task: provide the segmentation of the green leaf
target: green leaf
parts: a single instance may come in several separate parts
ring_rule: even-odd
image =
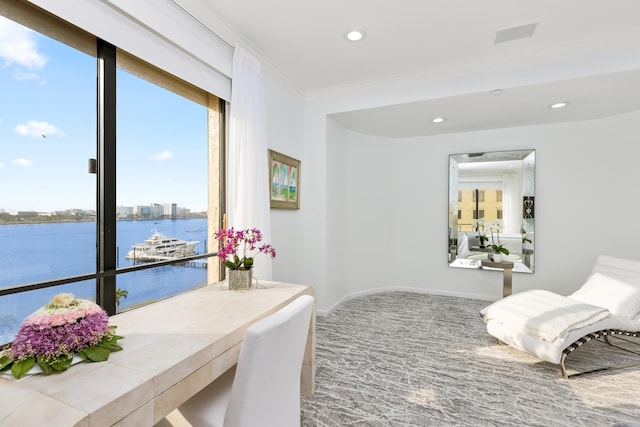
[[[112,336],[106,336],[101,340],[99,344],[106,345],[111,345],[117,347],[117,349],[110,350],[113,351],[118,351],[122,349],[116,342],[120,339],[124,339],[124,337],[115,335],[110,335]]]
[[[249,269],[253,266],[254,260],[253,258],[249,257],[245,259],[244,264],[247,269]]]
[[[45,375],[50,375],[54,371],[49,363],[45,361],[46,360],[39,355],[37,357],[37,362],[39,366],[42,370]]]
[[[105,337],[101,342],[101,343],[106,344],[110,344],[117,345],[118,340],[123,339],[125,337],[114,335],[109,338]]]
[[[23,376],[35,365],[36,359],[35,357],[31,357],[26,359],[15,361],[14,362],[11,369],[12,374],[15,378],[19,379]]]
[[[107,349],[108,350],[111,352],[115,351],[119,351],[122,350],[122,347],[116,344],[112,343],[101,343],[103,342],[99,343],[96,346]]]
[[[230,269],[235,270],[237,268],[236,264],[230,261],[226,260],[224,263],[225,266]]]
[[[56,360],[50,364],[51,368],[52,368],[56,371],[63,371],[67,369],[71,366],[73,360],[73,356],[68,356],[70,357],[61,357]]]
[[[97,362],[106,361],[110,353],[108,349],[100,347],[96,345],[97,346],[88,347],[79,351],[79,353],[83,359],[92,361],[93,362]]]
[[[9,369],[11,364],[13,361],[13,359],[8,355],[6,355],[0,358],[0,372],[2,372]]]

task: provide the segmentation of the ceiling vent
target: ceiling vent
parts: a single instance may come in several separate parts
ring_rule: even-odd
[[[525,38],[531,37],[533,35],[538,24],[536,23],[533,23],[497,31],[494,43],[496,44],[515,40]]]

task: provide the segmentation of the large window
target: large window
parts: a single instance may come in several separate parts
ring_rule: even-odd
[[[118,266],[127,266],[188,256],[207,252],[207,107],[122,69],[117,71],[117,192],[118,218],[117,224],[118,248]],[[199,286],[207,283],[207,258],[177,265],[170,265],[118,276],[118,288],[126,292],[127,298],[120,298],[119,305],[121,309],[155,300]],[[144,68],[131,66],[132,60],[122,53],[125,60],[118,63],[144,74]]]
[[[155,68],[27,4],[0,4],[0,94],[0,238],[0,344],[11,341],[23,318],[61,292],[70,292],[79,297],[95,299],[111,313],[154,301],[217,280],[218,259],[206,257],[214,246],[207,241],[209,228],[219,225],[221,163],[217,157],[223,110],[217,98]]]

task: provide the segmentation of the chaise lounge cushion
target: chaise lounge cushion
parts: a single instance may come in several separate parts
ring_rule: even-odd
[[[497,320],[536,338],[549,342],[563,339],[572,331],[597,322],[610,315],[606,308],[568,298],[545,290],[534,289],[526,291],[509,296],[492,304],[480,311],[486,321]]]
[[[572,299],[588,304],[604,307],[609,310],[612,314],[630,318],[635,317],[640,311],[640,281],[637,286],[633,281],[615,278],[595,271],[588,279],[582,287],[568,297]]]

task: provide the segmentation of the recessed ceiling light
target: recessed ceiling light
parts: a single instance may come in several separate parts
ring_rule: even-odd
[[[550,105],[549,108],[553,109],[557,109],[565,107],[568,105],[568,102],[559,102]]]
[[[364,31],[360,30],[350,30],[344,35],[346,36],[347,40],[355,42],[356,41],[360,41],[364,38],[366,34]]]
[[[435,117],[437,118],[433,118],[432,121],[434,123],[441,123],[445,121],[446,119],[442,117]]]

